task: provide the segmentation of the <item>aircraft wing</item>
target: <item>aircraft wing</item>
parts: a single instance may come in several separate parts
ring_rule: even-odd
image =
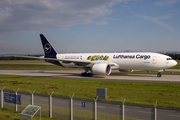
[[[65,63],[73,63],[79,66],[90,67],[91,67],[95,64],[98,63],[102,63],[100,61],[96,62],[86,61],[72,60],[59,59],[53,58],[44,58],[44,56],[39,57],[25,56],[14,56],[14,57],[29,58],[42,60],[55,61],[61,61]],[[107,63],[111,66],[115,66],[118,64],[114,63]]]
[[[42,60],[48,60],[57,61],[61,61],[59,59],[51,58],[44,58],[44,56],[38,57],[26,56],[14,56],[14,57],[27,58],[37,59]]]

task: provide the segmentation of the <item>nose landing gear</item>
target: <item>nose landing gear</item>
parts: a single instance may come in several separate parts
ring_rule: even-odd
[[[158,72],[157,77],[161,77],[161,72]]]
[[[158,70],[158,72],[157,77],[161,77],[161,73],[166,70],[164,69],[160,70]]]
[[[88,76],[92,77],[94,75],[91,73],[84,72],[80,74],[82,75],[80,76]]]

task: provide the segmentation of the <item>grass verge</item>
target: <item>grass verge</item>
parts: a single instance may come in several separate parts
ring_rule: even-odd
[[[5,107],[11,108],[9,109],[6,108],[0,109],[0,118],[5,119],[12,120],[19,120],[20,112],[16,112],[12,110],[11,110],[14,106],[14,104],[6,103],[5,102]],[[52,112],[53,119],[51,120],[59,120],[57,119],[63,120],[67,120],[71,118],[70,111],[71,110],[67,108],[63,108],[54,106],[52,108],[53,111]],[[76,120],[93,120],[94,116],[94,112],[90,111],[75,109],[74,107],[73,114],[73,119]],[[111,115],[102,113],[98,113],[97,116],[98,116],[98,120],[121,120],[122,117],[119,115]],[[40,106],[41,106],[41,119],[45,120],[49,120],[48,116],[49,114],[49,105],[39,104],[34,104]],[[29,104],[24,102],[20,105],[18,105],[18,109],[24,110],[23,109]],[[39,117],[40,112],[36,112],[38,113],[33,117],[33,120],[39,120],[40,116]],[[131,117],[126,117],[126,120],[137,120],[139,119],[129,118]],[[2,110],[2,114],[1,112]]]
[[[180,105],[179,101],[180,95],[180,85],[178,84],[174,84],[152,83],[145,83],[129,82],[105,81],[85,80],[69,79],[47,78],[23,77],[9,76],[8,76],[0,76],[0,88],[6,86],[5,90],[13,91],[13,89],[17,89],[20,88],[19,92],[25,92],[29,93],[29,90],[34,91],[32,90],[36,89],[36,94],[48,95],[47,94],[47,92],[54,91],[53,97],[54,96],[66,97],[69,98],[68,94],[72,94],[75,93],[75,94],[74,98],[79,99],[85,99],[92,100],[92,97],[96,97],[96,88],[107,88],[107,98],[106,102],[115,102],[120,103],[122,99],[126,98],[126,103],[133,104],[152,106],[155,101],[159,101],[158,102],[157,106],[159,107],[180,109]]]
[[[13,110],[5,108],[1,109],[0,110],[0,120],[20,120],[20,113],[22,112],[19,111],[17,112]],[[40,118],[40,116],[39,115],[35,115],[33,118],[33,120],[39,120]],[[41,119],[44,120],[48,120],[50,119],[46,116],[41,116]],[[64,119],[51,118],[51,120],[62,120]]]

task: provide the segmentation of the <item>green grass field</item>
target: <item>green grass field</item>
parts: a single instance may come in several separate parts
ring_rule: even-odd
[[[66,120],[70,119],[70,109],[68,108],[62,108],[54,106],[52,108],[53,112],[52,113],[53,118],[50,119],[54,120],[58,120],[57,118],[61,118],[59,120]],[[94,112],[92,111],[88,111],[84,110],[74,109],[73,112],[73,119],[76,120],[93,120],[94,116]],[[20,112],[16,112],[12,110],[5,108],[1,109],[0,110],[0,120],[19,120],[20,116]],[[118,115],[112,115],[101,113],[97,113],[98,119],[99,120],[121,120],[122,116]],[[44,120],[49,120],[50,118],[48,117],[49,113],[49,105],[40,104],[36,104],[36,105],[41,106],[41,119]],[[18,106],[18,109],[21,108],[25,109],[24,108],[30,104],[22,102],[20,106]],[[40,118],[39,114],[40,114],[39,110],[36,115],[33,118],[33,120],[39,120]],[[127,120],[139,120],[137,119],[131,118],[129,117],[124,118]],[[9,105],[9,107],[13,108],[14,105],[10,103],[4,103]]]
[[[180,85],[178,84],[173,84],[151,83],[146,83],[128,82],[106,81],[85,80],[69,79],[46,78],[25,77],[7,76],[6,76],[0,76],[0,88],[6,86],[5,90],[13,91],[13,89],[17,89],[20,88],[19,92],[25,92],[29,93],[29,90],[34,91],[32,90],[36,89],[36,94],[48,95],[47,94],[47,92],[55,91],[54,92],[53,96],[57,96],[69,98],[68,94],[72,95],[74,92],[75,94],[74,98],[81,99],[85,99],[92,100],[92,97],[96,97],[96,88],[107,88],[107,98],[106,102],[115,102],[120,103],[122,99],[126,98],[126,103],[130,104],[134,104],[152,106],[155,101],[158,101],[158,107],[171,108],[175,108],[180,109],[180,104],[179,100],[180,96]]]
[[[16,112],[16,111],[5,108],[1,109],[0,110],[0,120],[20,120],[20,114],[21,112],[20,111]],[[39,120],[40,118],[40,116],[39,115],[35,115],[33,118],[33,120]],[[44,120],[48,120],[51,118],[49,118],[46,116],[41,116],[41,119]],[[53,118],[50,119],[52,120],[60,120],[62,119]]]

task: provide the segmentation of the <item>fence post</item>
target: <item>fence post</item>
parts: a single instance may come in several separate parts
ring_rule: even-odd
[[[50,95],[50,99],[49,101],[50,103],[49,102],[50,106],[50,116],[48,117],[52,118],[52,95],[54,92],[54,90],[51,94],[47,93]]]
[[[97,96],[95,100],[95,98],[93,98],[95,102],[95,120],[97,120],[97,101],[99,96]]]
[[[18,105],[16,103],[15,107],[15,111],[18,111]],[[15,92],[16,97],[17,95],[17,93],[19,89],[18,87],[17,91],[13,89]]]
[[[29,92],[32,94],[31,99],[31,104],[34,105],[34,92],[37,90],[35,89],[32,93],[29,89]]]
[[[157,100],[155,104],[154,102],[155,109],[154,107],[154,120],[157,120],[157,109],[156,108],[157,104]]]
[[[0,87],[1,93],[1,108],[3,108],[3,102],[4,97],[3,93],[4,95],[3,91],[5,87],[5,86],[1,89]]]
[[[71,120],[73,120],[73,97],[75,93],[71,96],[69,94],[69,96],[71,99]]]
[[[41,120],[41,107],[40,109],[40,120]]]
[[[122,105],[122,120],[125,120],[125,112],[124,103],[126,99],[126,97],[123,102],[121,99]]]

